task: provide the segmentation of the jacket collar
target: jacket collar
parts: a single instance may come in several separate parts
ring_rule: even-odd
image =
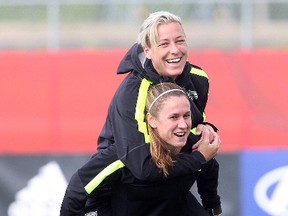
[[[143,78],[145,78],[153,82],[154,83],[167,82],[175,82],[179,85],[185,88],[189,86],[191,88],[189,79],[190,69],[191,71],[191,66],[189,62],[186,62],[183,73],[177,77],[178,78],[174,81],[169,77],[167,76],[159,76],[159,75],[154,68],[152,63],[151,60],[150,60],[145,57],[143,49],[140,44],[136,43],[128,50],[128,51],[123,58],[120,63],[117,69],[117,74],[124,74],[132,71],[136,74]]]

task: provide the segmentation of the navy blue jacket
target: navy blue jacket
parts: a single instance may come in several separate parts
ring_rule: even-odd
[[[186,192],[197,178],[198,189],[202,199],[203,205],[207,208],[218,208],[220,205],[220,198],[217,193],[218,181],[218,172],[219,166],[215,158],[207,164],[202,154],[199,151],[191,152],[191,146],[198,141],[198,137],[191,133],[186,146],[182,150],[183,153],[173,159],[175,160],[174,166],[168,169],[169,174],[167,178],[162,174],[151,159],[149,143],[149,137],[145,120],[145,104],[148,90],[150,86],[162,82],[175,82],[168,77],[160,76],[156,73],[150,60],[145,59],[141,45],[135,44],[126,54],[118,67],[117,74],[128,74],[118,88],[110,103],[106,120],[98,139],[98,150],[96,154],[92,156],[91,160],[76,172],[70,181],[62,205],[61,211],[65,213],[65,206],[75,206],[75,212],[82,208],[88,197],[93,197],[100,200],[104,200],[111,195],[108,191],[114,186],[119,192],[119,188],[115,182],[118,183],[120,178],[122,184],[135,186],[135,182],[137,182],[136,191],[138,186],[160,184],[157,182],[172,181],[180,177],[186,178],[189,180],[184,188]],[[183,72],[175,81],[179,85],[185,88],[191,95],[191,109],[194,127],[205,120],[205,115],[204,110],[208,99],[209,81],[206,73],[200,68],[187,62]],[[199,172],[199,170],[209,170],[209,172]]]

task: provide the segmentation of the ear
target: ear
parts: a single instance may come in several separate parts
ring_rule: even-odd
[[[146,116],[147,123],[153,128],[157,128],[157,122],[155,118],[149,113],[147,113]]]
[[[146,47],[143,49],[145,54],[146,58],[151,59],[150,50],[150,48]]]

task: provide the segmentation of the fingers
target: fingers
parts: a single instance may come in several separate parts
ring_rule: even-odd
[[[196,128],[196,135],[201,135],[202,131],[203,131],[204,125],[200,124],[198,124]]]
[[[199,143],[197,143],[192,146],[192,151],[194,151],[198,149],[199,145]]]
[[[194,151],[198,149],[199,145],[203,143],[210,144],[211,140],[211,136],[210,132],[207,128],[203,128],[203,131],[201,131],[201,135],[202,133],[200,140],[192,146],[192,151]]]
[[[221,143],[221,141],[218,134],[215,131],[211,132],[209,129],[205,128],[202,132],[202,134],[201,139],[197,142],[198,146],[198,148],[197,150],[202,153],[202,154],[205,158],[207,162],[208,161],[215,157],[217,154],[219,150]],[[213,140],[212,142],[210,138],[212,134]]]
[[[209,129],[205,128],[204,129],[202,132],[202,135],[203,141],[208,143],[209,145],[210,143],[210,133]]]
[[[217,155],[220,149],[221,143],[221,141],[219,135],[216,133],[214,137],[214,139],[212,143],[211,142],[211,146],[215,148],[216,152]]]
[[[221,143],[222,143],[220,139],[220,136],[216,133],[214,131],[213,137],[214,135],[213,142],[210,143],[216,145],[220,147]]]
[[[212,128],[213,127],[207,124],[207,125],[202,124],[198,124],[196,128],[196,135],[200,135],[204,130],[205,129],[209,129],[209,131],[214,132],[214,129]]]
[[[201,137],[199,141],[195,144],[192,147],[192,151],[196,151],[196,150],[201,152],[207,161],[208,161],[215,157],[218,153],[220,148],[221,142],[219,135],[212,129],[208,127],[200,127],[196,127],[200,130],[200,128],[201,128]]]
[[[213,142],[214,138],[213,134],[215,133],[214,129],[209,125],[207,125],[199,124],[196,128],[196,135],[200,135],[204,132],[203,131],[208,129],[210,133],[210,135],[209,139],[210,143]]]
[[[209,136],[209,131],[205,130],[200,132],[202,133],[200,134],[202,134],[198,142],[193,145],[192,147],[192,151],[194,151],[198,149],[199,145],[205,142],[205,143],[209,144],[209,138],[210,134]]]

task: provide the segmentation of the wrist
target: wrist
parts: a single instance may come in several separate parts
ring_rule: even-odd
[[[205,209],[208,210],[209,214],[213,216],[216,215],[220,215],[222,212],[222,210],[221,205],[220,207],[213,209]]]

